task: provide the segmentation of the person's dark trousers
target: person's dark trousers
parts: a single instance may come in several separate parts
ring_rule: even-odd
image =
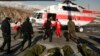
[[[68,37],[66,39],[68,42],[71,37],[71,35],[72,34],[68,33]]]
[[[43,40],[45,40],[47,37],[47,30],[45,28],[43,36]]]
[[[4,41],[2,46],[1,47],[2,51],[7,43],[7,52],[10,52],[11,40],[11,36],[4,33],[3,34]]]
[[[28,47],[32,46],[31,45],[31,34],[27,33],[23,33],[23,40],[21,46],[21,50],[22,50],[26,41],[28,40]]]
[[[53,32],[50,28],[47,32],[47,36],[49,37],[49,42],[52,42],[52,38]]]
[[[79,40],[75,33],[76,32],[72,32],[68,34],[68,38],[72,40],[77,43],[79,43]]]
[[[64,34],[66,41],[69,41],[69,38],[70,36],[68,32],[65,32]]]
[[[28,42],[28,47],[32,46],[31,45],[31,41],[32,37],[30,33],[29,35]]]
[[[52,42],[52,38],[53,32],[51,29],[46,29],[44,33],[43,39],[45,40],[45,39],[49,38],[49,42]]]

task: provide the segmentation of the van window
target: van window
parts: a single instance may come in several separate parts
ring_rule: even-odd
[[[38,19],[42,19],[42,13],[38,13],[37,18]]]
[[[35,13],[34,16],[34,18],[37,18],[38,13]]]
[[[65,6],[61,7],[64,8],[62,9],[68,11],[72,11],[81,12],[75,7]]]

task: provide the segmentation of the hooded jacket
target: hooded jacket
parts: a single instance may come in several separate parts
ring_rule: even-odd
[[[11,34],[11,30],[10,21],[9,23],[10,18],[8,17],[6,17],[6,19],[2,21],[1,26],[1,28],[2,32],[7,34],[7,35]]]

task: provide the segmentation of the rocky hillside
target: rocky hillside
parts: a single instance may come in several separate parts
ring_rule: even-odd
[[[8,16],[12,18],[13,19],[19,18],[24,19],[28,16],[30,16],[34,14],[34,10],[35,11],[39,9],[33,8],[29,9],[31,8],[27,9],[23,8],[20,4],[20,8],[16,7],[6,6],[4,6],[0,4],[0,21],[3,21],[1,20]],[[25,7],[25,6],[24,5],[24,7]]]

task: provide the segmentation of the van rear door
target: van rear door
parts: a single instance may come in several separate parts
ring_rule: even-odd
[[[48,20],[51,16],[52,17],[51,21],[55,21],[56,19],[56,14],[54,13],[49,13],[47,14],[47,18]]]

